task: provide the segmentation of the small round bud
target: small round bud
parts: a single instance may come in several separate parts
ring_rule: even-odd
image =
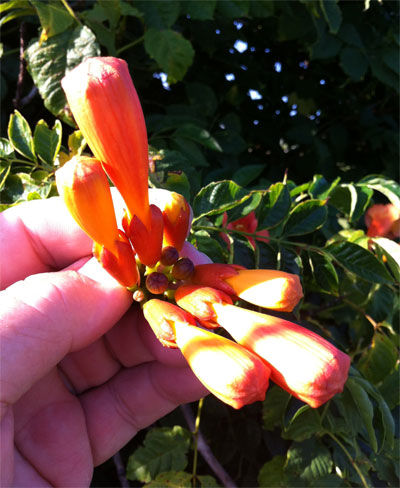
[[[188,258],[180,258],[174,265],[171,272],[173,278],[177,280],[183,280],[187,279],[191,276],[194,271],[194,265],[192,261]]]
[[[139,288],[133,292],[133,300],[139,303],[143,301],[144,300],[146,296],[145,291]]]
[[[153,294],[162,294],[167,290],[168,286],[168,278],[164,274],[157,272],[153,272],[147,276],[146,281],[146,286],[148,291]]]
[[[162,252],[160,262],[165,266],[170,266],[174,264],[178,261],[179,257],[179,254],[176,248],[171,246],[167,246],[162,249]]]

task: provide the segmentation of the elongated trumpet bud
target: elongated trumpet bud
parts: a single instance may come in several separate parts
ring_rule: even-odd
[[[342,391],[347,378],[350,365],[350,358],[344,353],[323,338],[309,330],[291,322],[278,318],[244,309],[230,305],[214,304],[213,308],[217,316],[217,322],[228,331],[237,342],[255,353],[265,360],[271,369],[271,378],[274,382],[314,408],[318,407],[330,399],[336,394]]]

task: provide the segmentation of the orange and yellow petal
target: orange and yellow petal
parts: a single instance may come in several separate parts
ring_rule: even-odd
[[[237,409],[254,402],[264,400],[269,381],[270,370],[262,360],[236,343],[230,340],[206,330],[176,321],[173,325],[175,333],[175,340],[194,373],[207,389],[219,399]]]
[[[250,270],[244,269],[229,277],[224,280],[234,291],[235,295],[252,304],[273,310],[291,312],[303,296],[303,292],[299,277],[297,275],[277,270],[266,270],[260,269]]]
[[[347,378],[350,365],[350,357],[318,335],[294,323],[278,318],[243,309],[230,305],[213,304],[218,323],[227,330],[237,342],[255,353],[265,360],[271,369],[271,378],[274,382],[315,409],[342,391]]]
[[[147,228],[150,224],[150,215],[148,197],[148,147],[146,127],[142,110],[138,96],[129,73],[127,64],[124,60],[111,57],[94,57],[86,60],[66,75],[61,82],[72,112],[79,127],[94,154],[102,163],[104,168],[124,199],[131,216],[136,214]]]
[[[56,172],[56,178],[57,188],[69,211],[80,227],[96,242],[104,246],[110,251],[117,255],[116,243],[118,239],[118,229],[109,184],[100,162],[96,159],[83,157],[75,157],[70,160]]]

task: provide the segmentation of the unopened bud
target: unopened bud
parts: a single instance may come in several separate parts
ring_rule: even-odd
[[[177,262],[179,258],[179,254],[176,248],[171,246],[167,246],[162,249],[162,252],[160,262],[165,266],[171,266]]]
[[[172,273],[172,277],[177,280],[183,280],[187,279],[193,274],[194,270],[194,265],[192,261],[188,258],[180,258],[174,265],[171,272]]]
[[[143,301],[144,300],[146,295],[144,290],[140,289],[135,290],[133,294],[133,300],[139,303]]]
[[[167,290],[168,286],[168,281],[167,277],[163,274],[158,272],[154,272],[147,276],[146,281],[146,286],[148,291],[153,294],[161,294],[165,292]]]

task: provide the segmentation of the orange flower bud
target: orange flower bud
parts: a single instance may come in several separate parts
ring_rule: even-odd
[[[110,251],[117,255],[116,242],[119,238],[117,224],[109,184],[100,162],[92,158],[82,157],[75,157],[70,160],[56,172],[56,179],[58,191],[72,216],[83,230],[96,242],[105,247]]]
[[[126,238],[124,239],[120,236],[120,240],[116,241],[117,254],[116,255],[103,246],[95,243],[93,247],[93,253],[103,267],[115,279],[123,286],[128,287],[132,287],[136,285],[140,278],[133,251],[131,245]]]
[[[239,269],[244,269],[243,267],[236,265],[232,265],[216,263],[211,263],[209,264],[203,264],[195,266],[194,272],[190,279],[191,283],[221,290],[230,295],[235,295],[235,291],[226,281],[226,279],[237,275]]]
[[[302,288],[299,277],[297,275],[276,270],[266,270],[262,269],[250,270],[238,270],[236,274],[230,277],[225,278],[225,282],[231,286],[236,295],[246,301],[258,306],[274,310],[289,312],[293,310],[303,296]]]
[[[159,191],[156,196],[153,202],[162,210],[164,222],[164,246],[173,246],[179,251],[180,251],[189,231],[190,219],[190,209],[189,205],[184,197],[178,193],[166,191]]]
[[[269,381],[270,370],[262,360],[233,341],[198,327],[194,327],[181,322],[174,322],[173,327],[175,332],[176,342],[194,373],[204,386],[218,398],[234,408],[239,409],[245,405],[264,400]]]
[[[159,341],[165,346],[174,348],[178,347],[175,341],[175,332],[172,324],[176,322],[186,323],[192,325],[196,324],[195,320],[192,315],[172,303],[156,299],[153,299],[146,302],[143,307],[143,312],[145,317]]]
[[[142,109],[125,60],[109,57],[94,57],[86,60],[66,75],[61,82],[72,112],[78,125],[95,156],[101,161],[106,172],[120,192],[125,201],[131,216],[136,215],[146,227],[150,227],[150,216],[148,194],[148,151],[147,134]]]
[[[189,313],[168,302],[154,299],[145,303],[143,310],[145,317],[162,344],[171,347],[179,347],[194,373],[207,389],[224,402],[237,409],[243,406],[265,398],[265,393],[268,387],[270,371],[264,362],[254,354],[232,341],[195,326],[195,320]]]
[[[275,310],[284,311],[292,311],[303,295],[301,284],[297,275],[275,270],[248,270],[236,265],[214,264],[204,264],[195,267],[195,271],[190,280],[191,283],[219,289],[230,295],[239,297],[255,305]]]
[[[351,358],[318,335],[300,326],[282,319],[239,308],[231,305],[214,304],[213,308],[216,313],[218,323],[228,331],[237,342],[255,353],[265,360],[271,369],[271,379],[280,386],[312,407],[317,408],[342,390],[347,379]]]
[[[150,216],[151,214],[150,226],[146,227],[138,217],[134,215],[131,220],[127,230],[127,234],[141,262],[146,265],[152,267],[158,262],[161,256],[163,236],[163,217],[159,208],[154,205],[150,205]],[[124,217],[125,223],[126,221],[126,217]]]
[[[182,285],[175,291],[175,300],[178,305],[199,319],[204,326],[210,328],[215,328],[220,326],[215,322],[216,314],[211,305],[215,303],[225,304],[223,303],[232,304],[232,300],[227,294],[220,290],[218,290],[208,287],[204,287],[197,285]]]
[[[400,209],[392,204],[375,204],[369,208],[365,215],[365,222],[368,229],[366,234],[371,237],[385,237],[392,238],[400,236],[399,225],[400,213]]]

